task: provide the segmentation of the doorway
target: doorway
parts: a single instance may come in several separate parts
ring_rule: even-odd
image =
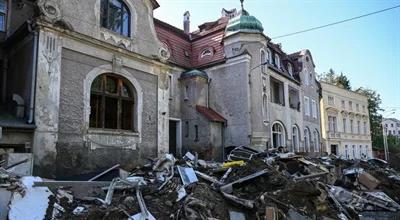
[[[170,118],[169,123],[169,153],[173,154],[175,156],[181,156],[181,123],[180,119],[174,119]]]
[[[336,155],[337,155],[337,151],[338,145],[331,145],[331,154]]]

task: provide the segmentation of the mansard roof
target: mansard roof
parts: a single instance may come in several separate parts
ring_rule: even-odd
[[[161,42],[167,45],[171,55],[169,61],[179,66],[187,68],[198,68],[217,63],[225,61],[222,41],[229,18],[223,17],[213,22],[207,22],[199,26],[199,29],[191,33],[187,34],[182,30],[178,28],[154,18],[154,22],[157,35]],[[202,57],[201,53],[205,50],[212,52]]]

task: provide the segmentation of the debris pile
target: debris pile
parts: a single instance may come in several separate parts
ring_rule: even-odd
[[[127,171],[122,170],[110,181],[96,181],[102,176],[115,169],[119,169],[119,165],[114,166],[86,181],[64,181],[46,180],[30,176],[20,177],[0,167],[0,219],[18,220],[23,219],[126,219],[130,220],[179,219],[193,220],[198,219],[242,220],[249,219],[263,219],[267,220],[288,219],[400,219],[400,175],[385,162],[375,159],[364,161],[346,161],[333,156],[329,157],[311,158],[291,153],[277,152],[262,152],[246,147],[238,147],[232,151],[225,163],[205,161],[189,152],[180,160],[170,154],[166,154],[146,165]]]

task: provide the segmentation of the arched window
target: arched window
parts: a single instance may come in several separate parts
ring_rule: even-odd
[[[103,74],[96,77],[92,83],[90,94],[90,127],[95,128],[114,129],[135,131],[136,129],[134,125],[135,115],[134,116],[135,108],[135,89],[128,80],[113,74]]]
[[[281,68],[280,58],[278,54],[275,54],[275,64],[277,68]]]
[[[270,61],[272,60],[271,57],[271,51],[268,49],[267,48],[266,55],[266,62],[267,60],[269,64],[273,63]]]
[[[304,137],[305,151],[308,152],[310,151],[310,132],[308,128],[305,128],[304,133]]]
[[[268,99],[266,94],[264,94],[263,97],[262,108],[263,122],[267,122],[268,120],[267,113]]]
[[[260,63],[263,64],[265,61],[266,63],[266,58],[264,50],[261,50],[260,57]],[[261,70],[264,74],[265,70],[265,66],[266,65],[261,65]]]
[[[273,146],[274,148],[278,147],[285,146],[285,132],[284,128],[282,124],[278,122],[275,122],[272,127]]]
[[[205,49],[201,52],[200,57],[201,58],[209,57],[210,55],[210,57],[213,56],[213,49],[211,48],[207,48]]]
[[[127,37],[130,37],[131,15],[129,10],[126,4],[121,0],[101,0],[101,26],[115,32]]]
[[[293,77],[293,68],[291,64],[289,62],[288,65],[288,71],[289,75]]]
[[[313,133],[313,137],[314,147],[313,151],[315,152],[319,152],[320,151],[319,147],[320,149],[319,133],[316,129]]]
[[[299,151],[299,130],[297,126],[298,125],[293,125],[292,130],[292,145],[293,147],[292,151]]]

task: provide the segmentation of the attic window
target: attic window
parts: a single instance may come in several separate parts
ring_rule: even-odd
[[[293,68],[291,64],[289,62],[288,65],[288,69],[289,75],[293,77]]]
[[[281,68],[281,64],[279,55],[277,54],[275,54],[275,63],[276,67],[280,69]]]
[[[200,58],[210,57],[213,56],[213,52],[212,48],[207,48],[203,50],[200,55]]]
[[[307,55],[306,60],[308,63],[309,61],[309,57]]]

